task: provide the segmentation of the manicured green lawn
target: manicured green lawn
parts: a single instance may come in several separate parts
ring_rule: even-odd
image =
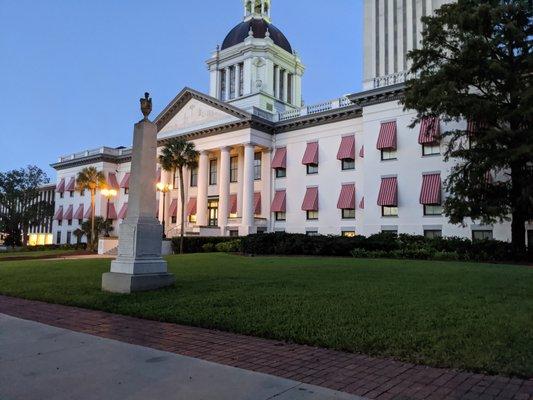
[[[177,277],[177,286],[162,291],[123,296],[101,293],[100,288],[101,274],[109,269],[109,261],[99,260],[53,261],[25,261],[0,263],[0,293],[27,298],[67,304],[148,318],[316,345],[378,356],[389,356],[405,361],[484,372],[524,376],[533,376],[533,269],[529,267],[448,262],[263,257],[249,258],[219,254],[201,254],[169,257],[170,269]]]
[[[25,258],[37,258],[50,256],[67,255],[75,252],[75,250],[48,250],[44,251],[27,251],[5,252],[0,252],[0,260],[10,259]]]

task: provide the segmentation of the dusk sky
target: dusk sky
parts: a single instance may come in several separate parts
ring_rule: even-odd
[[[131,146],[132,124],[141,118],[138,101],[145,91],[150,91],[154,100],[154,117],[186,86],[204,92],[208,91],[208,74],[205,62],[230,29],[242,20],[243,10],[242,0],[205,0],[199,1],[165,0],[0,0],[0,172],[33,164],[44,169],[54,182],[56,173],[48,166],[60,156],[102,146]],[[312,104],[360,90],[362,75],[362,0],[333,0],[328,2],[303,0],[272,0],[272,22],[284,32],[306,66],[303,84],[303,93],[306,104]]]

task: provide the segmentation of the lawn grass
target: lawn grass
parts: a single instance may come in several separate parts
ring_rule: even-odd
[[[38,258],[43,257],[64,255],[68,255],[77,251],[75,250],[62,250],[58,249],[56,250],[30,251],[16,251],[0,252],[0,260],[8,260],[21,258],[22,259]]]
[[[520,266],[420,261],[261,257],[251,258],[221,254],[199,254],[168,257],[170,270],[178,277],[175,287],[155,292],[123,296],[100,292],[101,274],[109,269],[109,260],[47,261],[0,262],[0,293],[13,296],[102,310],[110,312],[302,343],[377,356],[389,356],[403,361],[482,372],[529,377],[533,375],[533,268]]]

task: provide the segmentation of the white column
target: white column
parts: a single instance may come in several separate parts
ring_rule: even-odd
[[[228,66],[226,69],[225,67],[225,72],[226,88],[225,99],[226,101],[230,99],[230,69]]]
[[[207,226],[207,210],[208,188],[208,179],[209,159],[208,152],[204,150],[200,152],[198,172],[198,185],[197,208],[197,225],[202,226]]]
[[[254,145],[250,143],[244,144],[244,164],[243,187],[243,199],[242,214],[241,235],[247,235],[252,233],[254,222],[254,209],[253,205],[254,193]]]
[[[218,216],[219,226],[221,229],[221,234],[225,236],[229,213],[230,178],[230,153],[231,147],[223,147],[220,151],[220,169],[219,174],[220,178],[219,187],[219,211]]]
[[[238,147],[238,178],[237,183],[238,181],[237,202],[237,216],[242,219],[243,192],[243,188],[244,166],[244,158],[243,147]]]
[[[240,76],[242,73],[240,65],[240,63],[237,63],[235,66],[235,97],[237,98],[239,97],[240,89]]]
[[[284,93],[281,95],[283,96],[282,99],[284,102],[287,102],[288,98],[288,76],[289,72],[287,71],[285,71],[283,76],[284,82]]]
[[[272,172],[271,163],[271,149],[262,149],[262,181],[261,204],[261,216],[269,219],[270,211],[270,205],[272,201],[271,196],[271,176]]]

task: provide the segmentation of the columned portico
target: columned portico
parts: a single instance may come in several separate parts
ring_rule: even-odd
[[[219,226],[221,230],[221,235],[224,236],[228,224],[230,189],[230,155],[231,147],[224,147],[220,149],[220,172],[219,195],[219,209],[218,216]]]
[[[240,235],[246,235],[253,233],[254,221],[254,152],[255,146],[249,142],[244,145],[244,163],[243,186],[242,196],[243,200],[242,209],[242,223],[239,231]]]
[[[200,152],[198,168],[198,185],[197,208],[197,225],[201,227],[207,226],[208,222],[207,208],[208,192],[209,155],[207,150],[205,150]]]

